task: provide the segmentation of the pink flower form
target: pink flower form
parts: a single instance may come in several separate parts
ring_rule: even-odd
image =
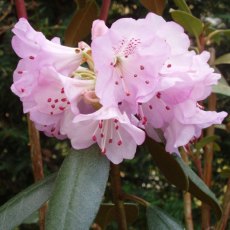
[[[167,141],[166,144],[166,150],[169,152],[173,152],[180,146],[184,146],[190,142],[194,137],[196,138],[200,137],[202,129],[206,128],[214,124],[221,124],[223,120],[228,114],[225,112],[218,112],[220,113],[209,111],[205,111],[199,108],[199,106],[193,101],[189,100],[185,102],[177,105],[174,109],[174,116],[169,125],[165,128],[164,135]]]
[[[51,41],[47,40],[44,35],[40,32],[38,32],[33,29],[25,18],[20,18],[18,22],[17,22],[12,30],[15,35],[12,40],[12,46],[14,50],[18,56],[25,59],[29,59],[34,62],[35,62],[33,66],[38,69],[45,65],[52,65],[59,72],[65,75],[71,73],[78,68],[82,61],[82,53],[80,49],[72,48],[60,45],[60,40],[57,38],[55,38]]]
[[[23,104],[23,109],[25,113],[30,113],[30,119],[35,122],[36,126],[40,131],[44,131],[48,136],[54,136],[62,140],[65,136],[60,134],[60,126],[63,118],[66,112],[72,110],[70,105],[73,100],[73,107],[76,114],[77,108],[77,104],[79,101],[81,96],[87,89],[91,89],[94,82],[90,80],[86,80],[72,79],[68,77],[64,76],[60,74],[52,67],[44,67],[40,69],[40,73],[41,74],[34,76],[35,83],[37,84],[33,83],[33,88],[31,89],[29,94],[26,94],[27,90],[25,83],[29,84],[31,80],[29,77],[33,78],[32,72],[31,75],[25,75],[26,80],[22,81],[18,80],[12,86],[13,93],[17,89],[24,89],[24,93],[18,94]],[[69,92],[68,95],[65,92],[67,88],[68,91],[70,82],[75,89],[74,94],[74,101],[73,98],[73,93]],[[20,76],[23,78],[25,76]]]
[[[142,144],[145,138],[145,133],[140,129],[131,123],[129,119],[125,113],[121,113],[118,108],[114,107],[105,108],[103,107],[94,113],[90,114],[80,114],[73,119],[73,123],[69,121],[73,118],[73,116],[65,117],[62,127],[61,132],[67,133],[67,136],[70,138],[73,148],[78,149],[83,149],[88,147],[95,143],[96,143],[100,146],[102,154],[105,154],[109,160],[115,164],[119,164],[123,159],[132,159],[135,154],[137,145]]]
[[[106,28],[103,21],[98,21],[94,22],[93,29],[92,54],[94,62],[97,79],[95,92],[100,99],[101,104],[105,106],[115,105],[116,106],[119,102],[126,101],[131,104],[136,104],[136,102],[143,102],[150,99],[153,96],[157,89],[159,78],[159,73],[164,63],[167,59],[170,53],[170,47],[165,41],[153,32],[152,27],[156,26],[156,22],[150,22],[150,20],[144,19],[135,20],[130,18],[125,18],[115,21],[110,29]]]

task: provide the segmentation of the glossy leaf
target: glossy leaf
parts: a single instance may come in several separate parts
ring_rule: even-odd
[[[32,185],[11,199],[2,206],[0,208],[0,223],[1,229],[8,230],[10,230],[20,224],[28,217],[43,205],[49,198],[53,190],[54,181],[56,176],[56,174],[54,175],[49,176],[43,180]]]
[[[96,218],[94,222],[98,224],[103,230],[112,222],[117,220],[117,217],[115,205],[111,203],[107,203],[101,205],[98,213]],[[127,223],[131,224],[132,223],[138,218],[139,212],[138,205],[130,203],[124,203],[124,207],[126,215],[126,219]]]
[[[107,181],[109,172],[109,160],[104,156],[102,156],[100,150],[96,144],[87,149],[76,151],[72,151],[72,153],[66,157],[61,167],[56,180],[53,194],[50,199],[46,223],[46,230],[75,230],[77,229],[82,230],[89,229],[95,217],[100,206],[101,200],[103,196]]]
[[[192,35],[196,37],[197,38],[199,37],[203,30],[203,24],[201,20],[186,12],[179,10],[174,10],[170,12],[172,17],[174,21],[181,25],[184,29]]]
[[[86,36],[90,34],[93,21],[98,18],[98,6],[95,0],[87,0],[85,4],[84,4],[80,2],[76,11],[65,33],[65,44],[69,46],[76,46],[79,41],[83,40]]]
[[[187,4],[185,0],[173,0],[175,4],[179,9],[180,10],[187,12],[187,13],[191,14],[191,11]]]
[[[187,191],[189,186],[189,181],[186,174],[180,166],[175,160],[174,156],[166,152],[163,145],[154,141],[149,139],[148,142],[149,149],[153,159],[156,164],[161,171],[169,182],[179,188],[183,190]]]
[[[157,165],[165,176],[170,182],[178,187],[191,193],[191,194],[212,207],[218,219],[221,217],[221,209],[217,200],[214,194],[206,185],[194,171],[186,164],[184,162],[181,157],[167,153],[164,149],[162,145],[154,141],[150,140],[150,150],[153,158]],[[179,183],[181,179],[184,183]],[[168,157],[165,155],[168,154]]]
[[[215,60],[214,65],[225,64],[230,64],[230,53],[226,53],[228,54],[225,54],[219,57]]]
[[[225,95],[226,96],[230,96],[230,87],[227,82],[224,78],[223,75],[220,80],[219,79],[218,84],[213,86],[212,88],[212,92],[219,94]]]
[[[162,15],[165,8],[166,2],[166,0],[140,0],[141,4],[147,9],[150,11],[159,15]]]
[[[164,212],[158,208],[154,206],[148,206],[146,211],[148,227],[149,230],[183,230],[184,228],[179,225],[174,219]]]

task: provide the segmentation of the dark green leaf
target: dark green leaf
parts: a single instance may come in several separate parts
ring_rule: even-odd
[[[177,157],[175,157],[175,159],[187,175],[187,176],[189,179],[189,187],[188,192],[189,192],[194,196],[201,200],[203,202],[211,206],[215,212],[216,216],[219,219],[221,217],[222,213],[222,211],[218,201],[215,196],[215,195],[200,178],[190,167],[185,164],[181,158]]]
[[[102,229],[106,229],[107,225],[111,223],[112,221],[116,221],[117,219],[116,209],[114,204],[111,203],[101,204],[99,211],[95,220],[95,224],[96,222]],[[126,219],[127,223],[131,224],[132,223],[138,218],[139,212],[138,205],[130,203],[124,203],[124,207],[126,215]]]
[[[188,13],[191,14],[190,8],[188,6],[185,0],[173,0],[175,4],[179,9]]]
[[[230,53],[226,53],[228,54],[225,54],[217,58],[214,63],[215,65],[224,64],[230,64]]]
[[[184,163],[184,161],[178,156],[167,153],[162,145],[152,140],[149,140],[151,154],[153,158],[157,165],[165,176],[171,183],[184,190],[190,192],[194,196],[211,206],[215,212],[217,218],[220,218],[222,212],[218,202],[214,194],[213,193],[200,178],[200,177],[196,175],[188,165]],[[181,179],[184,182],[180,182]]]
[[[80,4],[71,21],[65,33],[65,44],[69,46],[76,46],[77,43],[82,40],[90,33],[93,21],[98,18],[98,6],[95,0],[88,0],[84,5]],[[82,7],[84,8],[80,8],[80,6]]]
[[[2,206],[0,208],[0,223],[1,229],[8,230],[12,229],[13,228],[22,223],[24,219],[25,219],[42,206],[49,198],[53,190],[53,186],[56,175],[56,174],[48,177],[43,180],[32,185],[11,199]]]
[[[149,230],[182,230],[185,229],[181,227],[174,219],[164,212],[158,208],[153,206],[148,206],[146,211],[148,227]]]
[[[199,37],[203,30],[203,24],[201,20],[186,12],[178,10],[173,10],[172,12],[171,10],[171,15],[174,21],[181,25],[184,29],[192,35],[196,37],[197,38]]]
[[[211,136],[206,136],[201,139],[195,144],[195,148],[198,150],[199,150],[206,146],[206,145],[219,139],[219,137],[215,135]]]
[[[53,194],[51,197],[48,210],[46,224],[46,230],[85,230],[89,228],[95,217],[100,206],[100,204],[107,182],[109,171],[109,160],[104,156],[102,156],[98,146],[94,145],[87,149],[76,151],[72,151],[72,153],[66,157],[61,167],[56,180]]]
[[[166,0],[140,0],[141,4],[147,9],[150,11],[155,13],[159,15],[162,15],[165,8],[166,2]]]
[[[226,168],[224,169],[220,172],[220,176],[224,178],[229,178],[230,176],[230,168]]]
[[[189,182],[186,174],[180,166],[175,160],[174,156],[170,154],[165,151],[164,146],[154,141],[149,139],[148,142],[149,149],[153,159],[156,164],[167,179],[170,183],[183,190],[187,191],[189,186]]]

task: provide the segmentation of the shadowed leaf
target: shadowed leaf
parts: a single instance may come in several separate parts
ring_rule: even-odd
[[[162,15],[165,8],[166,2],[166,0],[140,0],[141,4],[147,9],[150,11],[159,15]]]
[[[91,31],[92,24],[95,19],[97,19],[98,15],[98,6],[95,0],[89,0],[84,2],[86,3],[84,4],[80,2],[79,3],[78,8],[75,13],[65,33],[65,44],[69,46],[76,46],[77,43],[85,38]]]
[[[230,53],[226,53],[228,54],[225,54],[217,58],[216,59],[214,63],[214,65],[225,64],[230,64]]]
[[[217,218],[220,218],[222,212],[218,202],[214,194],[206,185],[194,171],[186,164],[184,162],[179,156],[167,153],[162,145],[154,141],[149,139],[150,151],[154,161],[168,180],[179,188],[189,192],[194,196],[212,207],[215,212]]]

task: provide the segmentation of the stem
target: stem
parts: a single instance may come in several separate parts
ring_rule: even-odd
[[[101,9],[99,19],[106,21],[108,16],[109,8],[110,8],[111,0],[103,0]]]
[[[230,215],[230,176],[228,180],[227,190],[224,197],[223,208],[223,213],[221,218],[219,222],[216,227],[216,230],[221,230],[226,229],[228,220]]]
[[[22,18],[21,17],[27,18],[27,14],[24,0],[15,0],[15,4],[18,18]]]
[[[134,201],[140,204],[141,205],[145,206],[146,207],[150,206],[150,203],[143,199],[137,196],[129,194],[123,193],[121,196],[124,201],[125,199]]]
[[[113,199],[115,204],[116,210],[117,218],[119,229],[120,230],[125,230],[129,229],[127,227],[126,216],[124,207],[123,202],[120,198],[121,196],[121,187],[120,172],[119,165],[116,165],[111,163],[111,177],[112,191]]]
[[[212,172],[213,154],[214,156],[213,147],[213,143],[209,143],[205,146],[204,161],[204,181],[209,188],[211,186],[212,178]],[[202,206],[202,229],[208,229],[210,226],[210,207],[207,205],[203,203]],[[209,110],[214,111],[216,110],[216,95],[213,93],[212,93],[208,101],[208,108]],[[214,134],[215,129],[213,125],[207,129],[207,133],[206,136],[213,136]]]
[[[186,224],[186,229],[189,230],[193,230],[194,228],[193,224],[192,209],[192,205],[191,194],[189,192],[185,192],[183,195],[184,205],[184,216]],[[187,164],[189,163],[187,154],[186,153],[183,149],[181,152],[182,159],[184,160],[185,164]]]
[[[34,125],[32,121],[30,121],[29,116],[27,116],[28,126],[29,138],[30,144],[30,148],[32,163],[33,172],[35,181],[36,181],[40,180],[44,178],[41,151],[40,141],[39,134]],[[18,18],[22,17],[27,18],[27,14],[24,0],[15,0],[15,4]],[[40,230],[45,230],[45,215],[47,207],[47,204],[44,204],[39,210],[39,220]]]
[[[28,128],[29,136],[30,148],[32,164],[33,172],[35,181],[38,181],[44,178],[43,167],[41,151],[40,140],[39,133],[35,127],[33,122],[29,119],[29,115],[27,116]],[[39,210],[39,220],[40,230],[45,230],[45,213],[46,215],[47,204],[44,204]]]

